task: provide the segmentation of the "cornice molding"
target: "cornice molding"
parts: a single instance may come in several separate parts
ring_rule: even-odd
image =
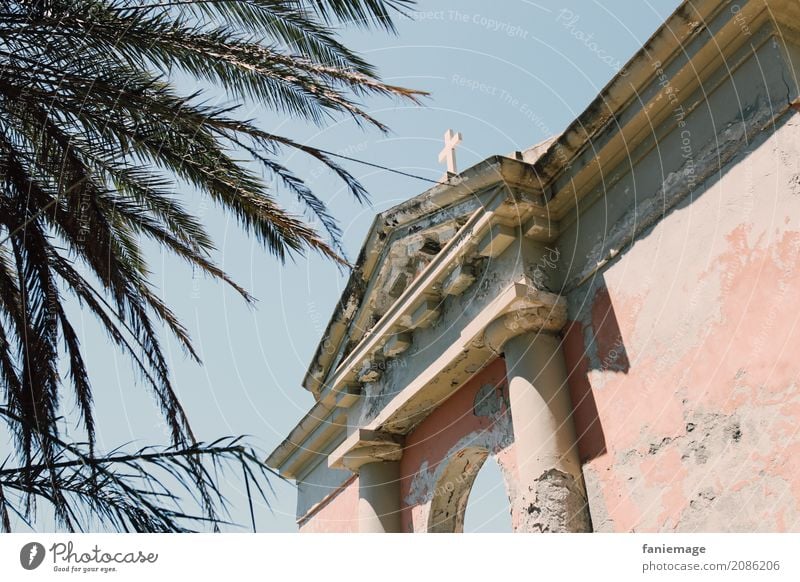
[[[366,429],[358,429],[328,456],[328,467],[339,469],[348,469],[356,474],[364,464],[377,462],[398,461],[402,457],[403,449],[403,440],[402,436]]]

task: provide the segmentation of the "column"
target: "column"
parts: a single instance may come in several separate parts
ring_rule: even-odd
[[[387,533],[400,532],[400,463],[396,461],[384,461],[367,463],[361,466],[359,472],[359,496],[358,509],[359,531],[365,533]]]
[[[522,524],[526,531],[579,532],[591,531],[575,431],[572,416],[572,405],[568,390],[566,369],[558,337],[543,331],[521,333],[507,340],[503,349],[505,355],[509,387],[509,396],[521,495],[521,509],[524,519]]]
[[[518,485],[519,497],[515,505],[520,517],[520,529],[524,531],[547,532],[580,532],[591,531],[591,526],[572,416],[572,405],[567,384],[567,375],[559,337],[542,329],[531,330],[519,325],[519,319],[512,316],[497,321],[490,333],[494,350],[504,353],[509,385],[509,396],[519,481]]]
[[[402,455],[403,445],[402,437],[377,431],[358,428],[329,456],[329,466],[336,468],[345,468],[359,475],[359,490],[358,513],[359,531],[363,533],[393,533],[401,531],[400,459]]]

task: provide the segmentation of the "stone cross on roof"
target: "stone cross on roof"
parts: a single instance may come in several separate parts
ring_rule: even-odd
[[[438,161],[447,163],[447,170],[448,174],[457,174],[455,151],[456,147],[462,140],[461,132],[455,133],[449,128],[444,135],[445,146],[439,154]]]

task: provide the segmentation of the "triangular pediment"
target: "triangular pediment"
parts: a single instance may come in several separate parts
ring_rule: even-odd
[[[532,165],[524,161],[521,153],[518,159],[496,156],[483,162],[413,198],[377,216],[366,239],[356,264],[304,381],[304,386],[318,397],[326,379],[399,299],[405,291],[462,229],[471,218],[497,202],[499,192],[510,221],[516,221],[533,206],[544,207],[544,195]],[[456,284],[461,285],[470,282],[467,272]]]

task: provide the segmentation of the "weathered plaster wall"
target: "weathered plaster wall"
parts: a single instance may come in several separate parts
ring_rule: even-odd
[[[355,533],[359,532],[358,521],[358,511],[359,489],[358,477],[356,476],[346,482],[309,513],[299,525],[299,532],[304,533]]]
[[[633,233],[656,222],[691,193],[698,194],[704,181],[719,179],[721,166],[727,165],[733,155],[748,147],[748,142],[797,96],[793,75],[783,47],[773,37],[755,49],[743,49],[721,69],[717,71],[691,95],[680,95],[680,104],[666,104],[673,112],[659,125],[653,125],[648,136],[628,153],[628,159],[617,167],[602,166],[602,161],[597,162],[602,177],[593,190],[582,197],[575,213],[562,220],[562,234],[557,245],[566,268],[558,272],[569,289],[599,263],[610,258],[625,247]],[[663,71],[653,64],[654,72]]]
[[[297,482],[297,501],[296,514],[299,518],[305,515],[319,505],[326,502],[326,498],[338,492],[348,481],[352,476],[351,471],[328,468],[327,455],[339,442],[331,442],[322,450],[316,460],[317,464],[305,474],[298,477]]]
[[[788,89],[779,50],[772,42],[761,49],[760,62],[747,63],[709,97],[712,105],[699,107],[688,123],[695,173],[714,165],[713,153],[736,148],[736,156],[704,180],[686,197],[679,195],[688,164],[676,139],[667,137],[635,173],[620,180],[610,189],[607,199],[582,215],[580,239],[596,242],[578,249],[573,241],[561,247],[562,254],[591,261],[613,245],[618,232],[635,228],[636,208],[646,213],[650,198],[662,204],[666,216],[641,235],[593,278],[569,293],[572,322],[565,331],[564,343],[594,531],[800,531],[800,361],[797,357],[800,336],[800,115],[787,112],[773,128],[745,137],[770,111],[786,105]],[[639,179],[642,171],[652,171],[666,186]]]
[[[431,519],[432,503],[436,509],[435,497],[459,497],[450,506],[460,511],[461,519],[472,483],[488,453],[495,458],[503,473],[510,501],[515,499],[516,467],[513,448],[513,434],[508,406],[508,390],[504,360],[498,358],[468,381],[452,396],[433,412],[408,435],[401,464],[402,529],[407,532],[425,532],[431,523],[435,526],[443,526],[446,519],[444,514]],[[450,463],[458,464],[458,470],[450,471]],[[516,512],[512,511],[512,521]]]

